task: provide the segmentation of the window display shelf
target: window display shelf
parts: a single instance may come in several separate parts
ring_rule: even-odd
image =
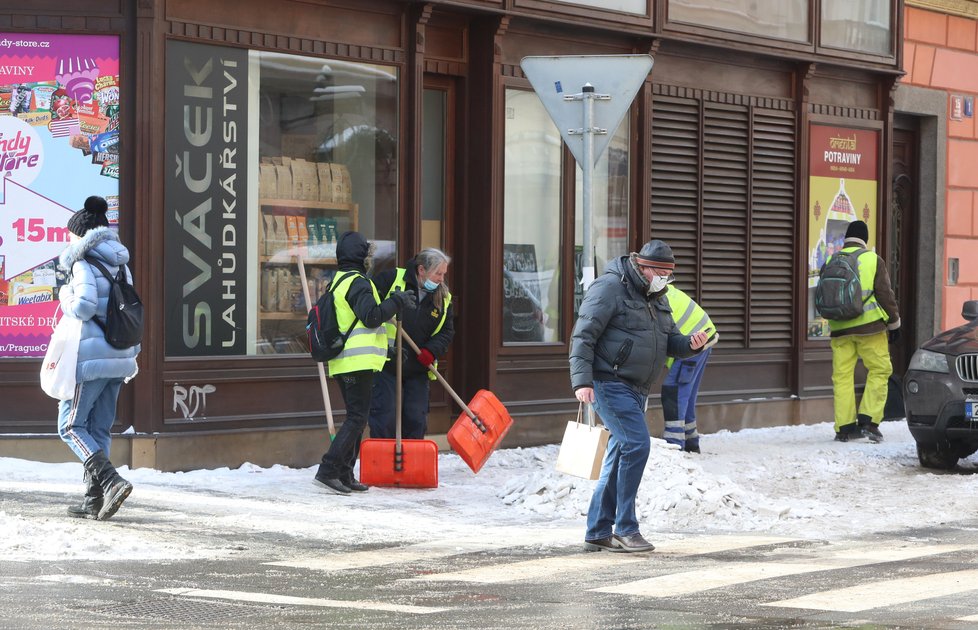
[[[313,303],[326,290],[338,264],[335,253],[339,234],[358,227],[358,203],[294,199],[266,196],[260,198],[258,253],[257,260],[259,284],[257,330],[262,353],[281,354],[305,352],[305,324],[307,313],[297,262],[300,254],[306,270],[308,292]]]
[[[332,202],[309,200],[285,199],[263,198],[258,201],[263,206],[273,206],[293,208],[315,209],[345,211],[353,211],[357,210],[358,204],[354,203]]]

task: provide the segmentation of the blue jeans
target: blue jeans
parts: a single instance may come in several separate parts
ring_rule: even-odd
[[[674,361],[662,385],[661,396],[665,424],[663,437],[668,442],[681,446],[698,446],[699,436],[697,429],[695,407],[698,393],[707,362],[713,348],[709,348],[691,357]]]
[[[111,441],[111,428],[115,421],[117,401],[123,378],[109,378],[77,383],[73,399],[59,402],[58,432],[61,438],[82,462],[101,449],[108,458]]]
[[[429,380],[426,373],[402,378],[402,439],[424,439],[426,431],[429,408]],[[369,422],[371,438],[395,439],[396,389],[396,376],[382,370],[374,376]]]
[[[635,503],[639,487],[650,452],[650,435],[646,424],[644,410],[646,395],[621,382],[613,381],[596,381],[593,386],[595,395],[594,408],[611,434],[600,476],[591,499],[587,519],[586,540],[594,540],[611,536],[613,532],[623,537],[640,531],[635,511]]]

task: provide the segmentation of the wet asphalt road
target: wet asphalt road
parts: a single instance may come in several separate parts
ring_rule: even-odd
[[[351,547],[337,540],[328,545],[275,532],[185,528],[177,533],[206,546],[227,549],[228,558],[219,560],[139,561],[11,561],[0,556],[0,628],[47,630],[54,628],[286,628],[535,628],[978,628],[978,520],[952,522],[940,529],[887,532],[868,538],[825,540],[730,533],[645,532],[659,549],[650,554],[584,553],[573,531],[555,544],[540,544],[529,527],[523,541],[477,544],[419,536],[415,542]],[[62,514],[64,495],[6,493],[0,490],[0,508],[9,512]],[[89,521],[91,528],[126,528],[128,523],[153,523],[155,516],[150,505],[104,523]],[[167,522],[170,532],[180,523]]]
[[[348,547],[338,541],[328,547],[276,533],[229,531],[224,544],[232,557],[221,560],[111,562],[77,561],[0,562],[0,628],[48,630],[54,628],[364,628],[534,628],[978,628],[978,522],[952,522],[939,529],[889,532],[866,538],[833,541],[730,533],[690,534],[679,532],[646,533],[659,548],[651,554],[583,553],[574,532],[564,532],[566,544],[540,545],[528,527],[525,545],[518,541],[478,544],[431,540],[408,544]],[[34,497],[35,509],[58,512],[63,496]],[[133,513],[92,527],[126,527],[126,519],[152,519],[152,514]],[[25,496],[0,493],[5,505],[24,503]],[[201,533],[212,546],[221,533]]]

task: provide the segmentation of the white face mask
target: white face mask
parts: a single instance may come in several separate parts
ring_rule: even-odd
[[[668,280],[668,276],[660,276],[656,275],[651,279],[648,294],[652,294],[662,290],[667,286]]]

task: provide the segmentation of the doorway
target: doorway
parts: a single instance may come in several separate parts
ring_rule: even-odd
[[[919,174],[918,156],[919,136],[917,121],[914,117],[899,116],[894,119],[893,137],[892,190],[887,219],[887,246],[884,255],[899,308],[901,320],[901,337],[891,348],[891,357],[895,374],[903,376],[915,347],[914,331],[916,327],[915,315],[917,311],[916,297],[917,289],[918,214]]]
[[[452,292],[456,327],[459,322],[458,311],[460,303],[458,287],[453,287],[452,279],[460,277],[454,252],[454,234],[457,200],[460,191],[456,185],[457,126],[458,122],[457,105],[457,78],[426,74],[423,83],[422,110],[420,242],[420,249],[432,247],[444,251],[453,259],[446,281]],[[446,433],[454,419],[450,397],[440,384],[431,383],[428,433]],[[457,370],[450,345],[448,353],[439,360],[439,372],[451,383],[457,383]],[[456,340],[461,333],[456,329]]]

